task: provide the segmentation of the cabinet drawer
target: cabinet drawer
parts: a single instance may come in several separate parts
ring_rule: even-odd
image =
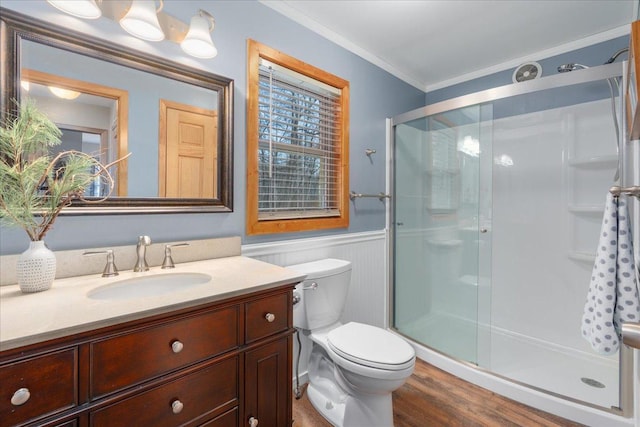
[[[112,426],[152,426],[156,427],[185,425],[213,413],[224,405],[231,404],[238,405],[238,357],[234,357],[194,372],[186,376],[123,401],[96,411],[90,414],[90,425],[95,427]]]
[[[238,346],[238,306],[223,309],[195,316],[183,318],[153,327],[91,343],[90,382],[91,398],[94,399],[117,390],[131,386],[173,370],[233,349]]]
[[[56,424],[55,427],[77,427],[78,423],[76,419],[69,421],[60,424]]]
[[[77,348],[72,348],[5,365],[0,368],[0,425],[5,426],[21,424],[29,420],[33,420],[71,408],[77,405]]]
[[[288,319],[289,315],[288,304],[288,294],[280,294],[255,300],[245,304],[245,335],[247,343],[258,340],[262,338],[279,332],[284,331],[288,328]]]
[[[201,427],[238,427],[238,407],[236,407],[219,416],[214,419],[204,423],[199,426]]]

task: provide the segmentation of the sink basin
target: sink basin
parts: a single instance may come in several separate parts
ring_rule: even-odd
[[[137,277],[123,280],[97,288],[89,292],[87,296],[92,299],[105,300],[122,300],[163,295],[186,289],[209,282],[212,279],[210,275],[199,273],[169,273]]]

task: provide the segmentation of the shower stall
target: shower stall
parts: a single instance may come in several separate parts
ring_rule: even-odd
[[[418,345],[448,360],[503,380],[584,406],[622,414],[621,408],[630,406],[631,365],[627,351],[607,357],[596,354],[581,336],[580,323],[593,267],[606,194],[615,181],[624,151],[612,120],[612,98],[609,83],[616,89],[613,99],[619,118],[623,110],[619,95],[624,63],[614,63],[509,85],[437,103],[397,116],[391,120],[392,183],[391,228],[391,327]]]

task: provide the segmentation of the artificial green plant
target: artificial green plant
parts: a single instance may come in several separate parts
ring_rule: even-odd
[[[85,191],[97,178],[102,180],[109,186],[108,196],[113,189],[114,182],[107,168],[113,164],[103,165],[91,155],[74,150],[64,151],[52,156],[49,149],[60,144],[61,131],[45,114],[38,110],[33,100],[24,100],[17,108],[18,112],[3,123],[0,129],[0,220],[6,224],[22,227],[32,241],[42,240],[62,210],[77,199],[84,200]]]

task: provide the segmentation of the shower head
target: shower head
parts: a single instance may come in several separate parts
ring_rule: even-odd
[[[590,68],[584,65],[576,63],[567,63],[569,64],[564,64],[558,67],[557,71],[561,73],[568,72],[580,69],[585,69]]]
[[[614,53],[605,63],[606,64],[610,64],[612,63],[622,54],[629,51],[629,49],[630,48],[626,47],[624,48],[623,48]]]
[[[581,64],[575,63],[569,63],[561,65],[556,70],[561,73],[573,71],[579,69],[585,69],[590,67]],[[610,64],[616,61],[618,57],[624,53],[628,52],[629,48],[625,47],[620,49],[613,54],[604,64]]]

